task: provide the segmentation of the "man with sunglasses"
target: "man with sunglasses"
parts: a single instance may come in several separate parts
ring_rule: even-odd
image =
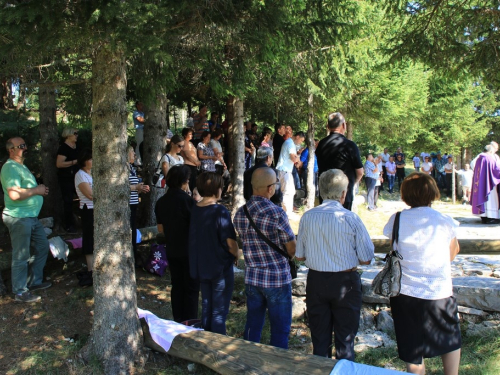
[[[18,136],[7,140],[6,147],[10,157],[1,169],[0,176],[5,198],[5,206],[2,216],[3,221],[10,233],[12,248],[12,290],[15,295],[15,302],[36,302],[42,298],[30,292],[51,287],[51,282],[43,282],[43,271],[49,249],[49,244],[42,225],[37,218],[43,203],[43,197],[48,195],[49,189],[44,185],[38,185],[34,176],[24,164],[24,161],[28,151],[25,141]]]

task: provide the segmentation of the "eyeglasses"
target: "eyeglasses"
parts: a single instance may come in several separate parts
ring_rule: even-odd
[[[276,182],[269,185],[267,185],[267,188],[271,187],[271,186],[279,184],[281,182],[278,180],[276,180]]]
[[[183,148],[184,146],[184,144],[178,144],[176,145],[180,148]]]
[[[17,146],[12,147],[11,149],[17,149],[15,148],[22,149],[26,149],[27,147],[28,146],[24,143],[22,144],[21,144]]]
[[[73,135],[78,136],[78,132],[74,132]]]

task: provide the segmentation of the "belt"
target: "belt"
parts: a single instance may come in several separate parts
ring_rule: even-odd
[[[357,271],[357,267],[356,266],[354,267],[353,268],[341,271],[337,271],[340,272],[344,273],[349,272],[353,272]]]

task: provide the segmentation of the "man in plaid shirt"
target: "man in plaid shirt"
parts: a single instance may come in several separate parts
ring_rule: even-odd
[[[282,348],[287,349],[292,317],[291,281],[290,270],[287,259],[272,248],[253,229],[241,206],[234,219],[234,225],[243,242],[243,251],[246,266],[245,281],[245,287],[247,299],[247,319],[244,334],[244,339],[255,342],[260,342],[262,330],[265,319],[266,307],[268,310],[271,329],[271,345]],[[295,253],[296,243],[295,236],[289,224],[287,216],[283,209],[277,206],[270,201],[275,192],[277,181],[275,172],[270,168],[260,168],[255,170],[252,176],[253,195],[246,203],[250,215],[258,228],[268,239],[284,250],[292,257]]]

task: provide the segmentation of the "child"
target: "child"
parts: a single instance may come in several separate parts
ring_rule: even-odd
[[[414,156],[413,161],[414,167],[416,172],[419,172],[420,168],[420,160],[418,152],[416,152]]]

